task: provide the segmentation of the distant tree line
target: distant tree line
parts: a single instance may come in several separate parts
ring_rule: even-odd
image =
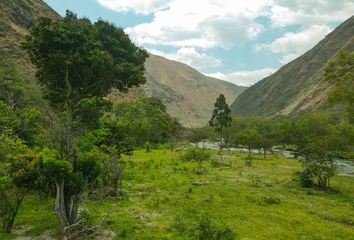
[[[341,105],[343,110],[341,113],[315,112],[290,117],[280,116],[266,118],[256,117],[246,117],[234,116],[231,122],[226,115],[230,114],[228,107],[224,100],[220,96],[216,101],[211,120],[208,126],[202,128],[190,129],[187,135],[188,140],[195,143],[209,140],[213,141],[217,141],[221,143],[220,149],[230,146],[244,148],[248,149],[248,159],[247,163],[250,164],[252,150],[258,150],[266,158],[266,153],[272,153],[274,147],[293,151],[299,158],[303,165],[303,171],[301,175],[301,181],[306,187],[315,184],[324,189],[330,188],[330,178],[335,175],[337,168],[337,159],[342,158],[354,160],[354,52],[350,53],[345,51],[338,54],[336,58],[327,65],[324,71],[324,81],[329,81],[332,85],[332,90],[328,97],[328,103]],[[216,131],[221,133],[221,140],[211,126],[216,127]]]

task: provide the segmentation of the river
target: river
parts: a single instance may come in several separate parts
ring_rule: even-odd
[[[338,159],[337,162],[339,175],[354,177],[354,161],[342,159]],[[198,147],[208,149],[217,150],[220,148],[219,147],[218,143],[214,142],[201,142],[192,145]],[[279,154],[291,159],[294,159],[294,153],[293,151],[274,149],[272,149],[273,153]],[[236,151],[239,151],[248,152],[248,148],[239,148],[231,147],[224,150]],[[257,153],[260,152],[256,149],[252,149],[251,152],[253,153]]]

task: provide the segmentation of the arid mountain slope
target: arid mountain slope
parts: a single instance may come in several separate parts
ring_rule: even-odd
[[[336,54],[342,50],[354,51],[354,16],[337,27],[334,31],[328,35],[313,48],[300,57],[284,66],[275,73],[259,82],[246,90],[236,99],[232,106],[233,113],[244,115],[252,115],[269,116],[277,114],[290,115],[327,108],[326,103],[327,95],[331,87],[327,82],[323,81],[323,70],[326,65]]]
[[[191,127],[201,126],[205,125],[211,116],[214,102],[220,93],[224,94],[230,105],[245,88],[217,79],[205,76],[196,70],[185,64],[154,55],[150,55],[150,57],[146,62],[146,76],[147,82],[143,88],[146,95],[160,98],[166,106],[169,113],[173,116],[179,118],[183,125]]]
[[[35,72],[33,67],[29,60],[27,55],[20,47],[23,37],[28,31],[38,17],[45,16],[50,17],[57,20],[60,16],[45,3],[43,1],[35,0],[1,0],[0,3],[0,71],[2,74],[0,81],[6,81],[6,74],[10,71],[15,71],[18,76],[23,80],[25,86],[23,86],[31,96],[29,98],[38,104],[41,100],[41,96],[40,89],[35,80]]]
[[[212,113],[214,102],[220,93],[224,94],[230,105],[236,98],[246,87],[239,86],[214,78],[206,76],[196,70],[185,64],[158,56],[151,54],[145,63],[146,73],[145,75],[147,80],[146,84],[140,88],[133,88],[126,94],[113,91],[109,98],[115,102],[127,101],[138,98],[142,96],[155,97],[159,98],[167,108],[168,113],[172,116],[178,118],[182,124],[187,127],[198,127],[206,125]]]

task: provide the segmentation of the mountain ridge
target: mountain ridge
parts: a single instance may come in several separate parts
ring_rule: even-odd
[[[343,50],[354,51],[354,15],[344,22],[311,49],[296,59],[280,68],[277,72],[265,78],[244,91],[235,101],[231,107],[233,113],[240,115],[258,115],[262,116],[283,115],[295,115],[305,112],[329,109],[326,103],[326,97],[331,88],[330,84],[323,81],[323,69],[330,60],[334,58],[339,51]]]

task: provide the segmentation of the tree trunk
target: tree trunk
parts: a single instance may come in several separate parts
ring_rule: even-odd
[[[27,192],[28,191],[23,191],[25,192],[16,193],[16,200],[14,203],[14,205],[11,204],[13,203],[6,200],[6,203],[5,203],[8,207],[5,211],[5,216],[2,222],[3,228],[6,233],[11,233],[14,223],[16,217],[20,206]]]
[[[69,225],[69,223],[66,212],[65,200],[64,189],[64,180],[63,180],[59,183],[55,183],[56,187],[56,194],[55,207],[55,211],[57,215],[60,225],[61,232],[63,233],[65,227]]]
[[[263,155],[264,159],[266,159],[266,150],[267,152],[266,148],[263,148],[263,153],[264,157]]]
[[[223,161],[223,152],[222,154],[223,146],[223,127],[221,124],[220,133],[220,139],[221,137],[220,144],[220,153],[221,161]]]
[[[86,189],[88,184],[88,180],[85,180],[85,181],[79,193],[76,194],[71,197],[71,208],[68,216],[69,224],[73,224],[76,223],[77,219],[80,202],[81,202],[81,198],[83,194]]]
[[[74,164],[75,158],[74,154],[73,141],[73,111],[74,105],[72,100],[73,94],[73,92],[71,84],[69,80],[69,67],[67,63],[66,66],[65,81],[67,89],[66,98],[67,109],[66,130],[67,130],[66,143],[67,153],[70,160],[72,164]]]

